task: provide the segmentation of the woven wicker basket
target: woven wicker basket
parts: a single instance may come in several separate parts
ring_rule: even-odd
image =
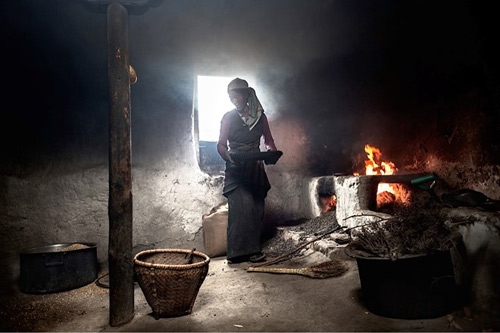
[[[137,281],[143,292],[148,303],[151,307],[155,318],[180,316],[190,314],[199,290],[208,272],[210,258],[205,254],[194,250],[176,249],[156,249],[139,252],[134,258],[134,267]]]

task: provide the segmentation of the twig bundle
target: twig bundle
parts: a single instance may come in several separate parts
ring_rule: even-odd
[[[289,268],[267,267],[248,267],[247,270],[249,272],[260,272],[280,274],[294,274],[301,275],[313,278],[322,278],[337,277],[341,275],[347,271],[348,267],[342,262],[338,260],[331,260],[322,263],[303,268]]]
[[[441,213],[441,206],[425,202],[417,202],[410,206],[402,207],[396,212],[393,217],[379,221],[379,223],[371,223],[354,232],[354,241],[350,244],[357,248],[381,257],[388,257],[395,259],[403,255],[420,254],[426,254],[436,251],[448,249],[451,243],[452,235],[449,228],[444,224],[445,220]]]

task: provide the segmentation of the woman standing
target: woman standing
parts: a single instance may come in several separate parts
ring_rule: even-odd
[[[220,135],[217,147],[219,155],[226,161],[226,165],[223,195],[227,197],[228,201],[227,259],[233,263],[245,261],[256,262],[263,261],[266,257],[261,251],[260,237],[264,213],[264,203],[267,193],[271,187],[266,174],[262,160],[254,160],[234,161],[233,156],[260,151],[260,141],[263,136],[266,148],[273,151],[277,151],[269,126],[268,120],[253,88],[249,87],[247,81],[237,78],[228,83],[228,95],[235,108],[224,115],[221,121]]]

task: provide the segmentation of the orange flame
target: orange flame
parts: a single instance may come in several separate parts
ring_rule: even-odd
[[[335,208],[337,203],[337,199],[335,195],[331,195],[329,196],[320,196],[319,200],[322,213],[326,213],[326,212],[330,211]]]
[[[381,160],[382,154],[379,148],[371,146],[367,144],[365,147],[365,151],[367,154],[368,160],[365,161],[365,165],[366,175],[389,175],[394,174],[398,170],[393,162],[386,162]]]
[[[393,162],[387,161],[383,161],[380,149],[367,144],[365,147],[365,151],[369,160],[365,160],[365,175],[391,175],[397,173],[398,169]],[[392,202],[396,200],[404,202],[408,201],[406,190],[397,184],[379,183],[377,193],[377,205],[379,206],[382,204]]]

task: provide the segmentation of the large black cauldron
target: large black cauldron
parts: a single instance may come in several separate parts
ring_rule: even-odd
[[[393,260],[389,258],[364,256],[355,251],[352,246],[347,246],[346,253],[350,256],[355,258],[357,262],[364,303],[368,310],[373,313],[384,317],[404,319],[421,319],[436,318],[453,312],[462,306],[462,297],[460,288],[456,281],[451,254],[451,250],[422,255],[409,255]]]
[[[97,249],[95,243],[61,243],[40,247],[32,248],[25,250],[20,253],[20,290],[25,293],[46,293],[64,291],[74,289],[88,284],[96,280],[97,276]]]

